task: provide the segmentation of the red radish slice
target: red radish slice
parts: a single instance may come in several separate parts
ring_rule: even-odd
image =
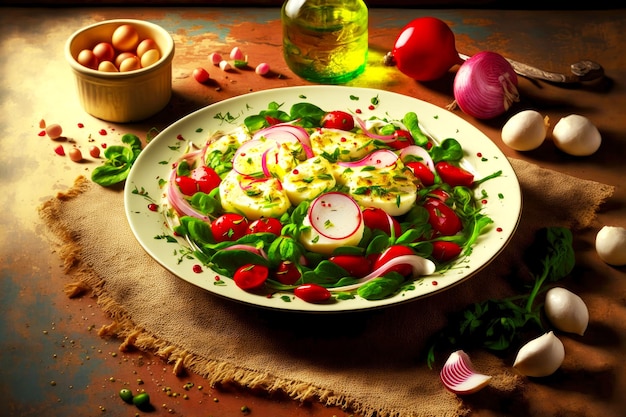
[[[373,152],[364,158],[358,161],[349,162],[345,162],[339,161],[338,165],[345,167],[356,167],[373,166],[376,168],[387,168],[392,166],[396,164],[398,160],[398,156],[393,151],[389,150],[378,150]]]
[[[353,235],[360,229],[363,220],[361,209],[354,199],[348,195],[338,192],[331,192],[320,195],[313,201],[309,210],[309,221],[314,230],[321,235],[329,239],[338,240],[344,239]]]
[[[336,292],[347,291],[351,291],[358,288],[367,282],[373,279],[381,276],[391,268],[398,265],[410,265],[413,271],[412,276],[415,277],[429,275],[435,272],[436,265],[432,261],[417,255],[402,255],[394,258],[382,265],[377,269],[373,271],[368,275],[359,279],[356,283],[344,286],[329,288],[329,291]]]
[[[469,357],[464,351],[458,350],[450,355],[443,367],[440,373],[440,377],[443,384],[446,389],[454,393],[459,395],[475,393],[488,385],[492,377],[487,375],[476,373]]]
[[[410,155],[415,156],[421,159],[424,164],[433,172],[435,172],[434,162],[431,157],[427,150],[417,145],[411,145],[401,150],[400,155],[400,159],[404,162],[406,157]]]

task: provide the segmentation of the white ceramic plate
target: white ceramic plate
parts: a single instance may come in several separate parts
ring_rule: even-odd
[[[508,160],[492,141],[474,126],[448,111],[418,99],[380,90],[339,86],[308,86],[282,88],[243,95],[214,104],[190,114],[161,132],[141,153],[130,172],[125,188],[125,209],[130,226],[134,234],[147,253],[173,274],[207,291],[236,301],[273,309],[314,312],[336,312],[372,309],[417,299],[443,291],[471,277],[493,260],[505,247],[516,230],[521,212],[521,193],[518,180]],[[484,204],[485,213],[494,222],[478,240],[471,255],[459,261],[460,264],[446,271],[416,280],[414,288],[383,300],[369,301],[359,297],[322,304],[307,303],[289,294],[276,294],[270,297],[248,293],[238,288],[230,278],[221,277],[222,285],[216,285],[215,273],[203,266],[203,272],[195,272],[193,267],[200,263],[192,257],[185,256],[188,248],[183,240],[171,242],[172,231],[167,228],[164,216],[150,201],[159,202],[163,195],[163,184],[168,177],[172,163],[182,155],[188,141],[201,145],[216,130],[229,131],[242,124],[244,118],[267,108],[270,102],[282,103],[287,112],[292,104],[304,101],[314,104],[325,110],[360,110],[363,119],[372,115],[387,116],[393,119],[401,119],[409,111],[415,111],[425,132],[438,141],[451,137],[458,139],[466,154],[464,167],[473,170],[476,180],[500,170],[502,175],[484,182],[476,190],[476,195]],[[377,100],[376,106],[369,108],[373,98]]]

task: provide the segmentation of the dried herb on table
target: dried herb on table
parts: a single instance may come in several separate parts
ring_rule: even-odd
[[[503,352],[518,340],[524,332],[545,330],[541,319],[541,304],[535,304],[537,296],[548,289],[548,283],[557,281],[569,275],[575,264],[575,256],[572,244],[573,236],[569,229],[561,227],[547,227],[539,230],[533,244],[525,253],[525,259],[528,265],[532,280],[528,293],[499,300],[488,300],[470,305],[466,309],[454,314],[445,328],[434,337],[427,353],[427,361],[429,368],[434,364],[436,352],[452,349],[461,349],[484,348],[491,351]]]

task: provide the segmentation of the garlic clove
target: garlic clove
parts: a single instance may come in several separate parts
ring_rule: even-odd
[[[586,305],[581,297],[564,288],[558,287],[553,287],[546,294],[544,310],[549,321],[558,329],[562,331],[583,335],[588,325],[589,319],[589,313]]]
[[[538,148],[545,140],[549,123],[547,115],[545,118],[538,112],[534,110],[524,110],[512,116],[504,125],[501,132],[501,137],[504,143],[509,147],[518,151],[528,151]]]
[[[443,367],[440,373],[440,378],[445,388],[451,392],[459,395],[475,393],[488,385],[492,378],[492,376],[476,373],[469,357],[463,350],[458,350],[450,355]]]
[[[575,156],[587,156],[596,152],[599,148],[601,144],[601,135],[597,127],[587,118],[578,114],[573,114],[560,119],[553,128],[552,136],[554,143],[559,149],[568,154]]]
[[[551,331],[528,342],[519,350],[514,363],[513,368],[523,375],[534,377],[542,377],[551,375],[560,367],[564,359],[565,354],[564,347],[561,341]]]
[[[605,263],[616,266],[626,265],[626,228],[615,226],[603,226],[596,236],[595,244],[598,255]]]

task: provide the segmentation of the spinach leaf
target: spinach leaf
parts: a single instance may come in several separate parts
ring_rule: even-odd
[[[108,187],[124,181],[127,177],[133,164],[142,150],[141,140],[133,134],[126,134],[122,136],[122,142],[129,146],[117,145],[107,147],[104,152],[105,161],[102,165],[94,169],[91,176],[92,181],[102,186]]]

